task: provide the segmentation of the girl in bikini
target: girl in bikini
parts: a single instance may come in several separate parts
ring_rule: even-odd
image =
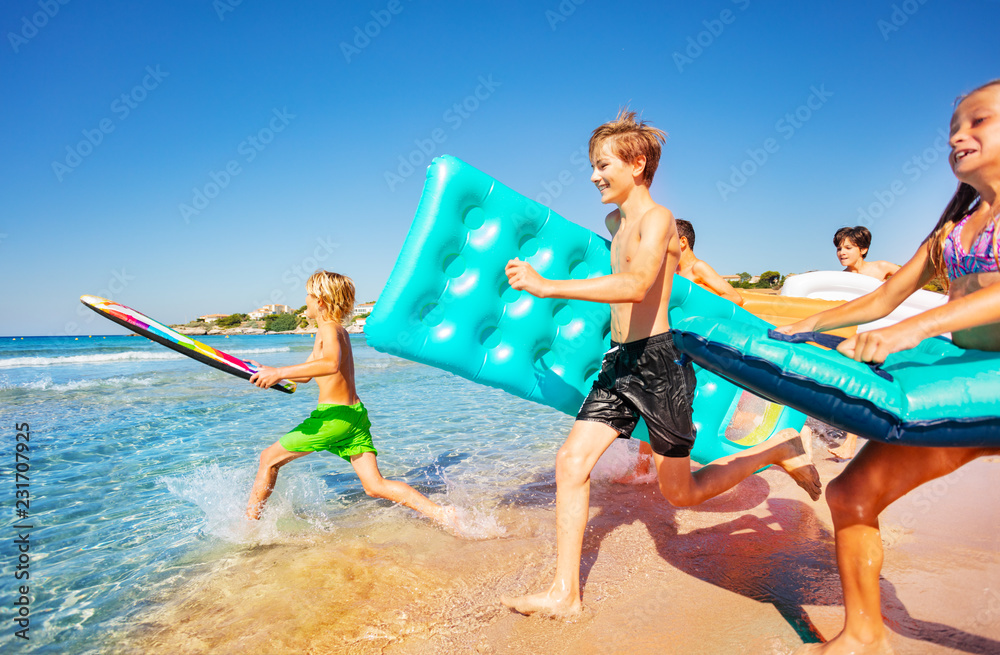
[[[954,343],[962,348],[1000,351],[1000,269],[997,220],[1000,203],[1000,80],[992,81],[960,99],[951,120],[950,163],[960,185],[934,230],[909,262],[873,293],[778,330],[787,334],[816,330],[823,331],[872,321],[885,316],[940,271],[947,271],[950,281],[949,303],[886,328],[861,333],[843,342],[837,350],[858,361],[883,362],[888,354],[917,346],[922,340],[951,331]],[[980,456],[1000,453],[1000,449],[917,447],[870,441],[827,488],[826,496],[833,517],[838,565],[843,589],[846,619],[843,631],[828,643],[807,645],[799,652],[833,654],[892,653],[887,631],[881,620],[879,578],[882,562],[882,545],[878,518],[883,509],[918,486],[952,472]]]

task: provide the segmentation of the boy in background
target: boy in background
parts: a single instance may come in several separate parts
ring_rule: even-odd
[[[675,219],[680,249],[680,256],[676,274],[740,306],[744,304],[744,298],[706,262],[700,259],[694,254],[695,232],[692,224],[687,220]],[[645,442],[640,442],[638,459],[634,472],[619,481],[627,484],[638,478],[645,478],[651,473],[653,463],[651,446]]]
[[[687,220],[677,219],[676,222],[680,248],[680,257],[677,274],[706,289],[741,306],[745,303],[742,296],[727,282],[706,262],[700,259],[694,254],[695,234],[692,224]]]
[[[885,281],[899,270],[900,266],[884,260],[872,261],[866,261],[872,239],[871,232],[864,226],[838,228],[833,238],[837,256],[841,264],[845,267],[844,271],[868,276],[880,281]],[[852,433],[845,433],[845,440],[838,448],[828,448],[829,452],[839,459],[851,459],[856,451],[858,436]]]

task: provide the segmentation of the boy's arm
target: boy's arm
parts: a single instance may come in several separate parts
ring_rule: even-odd
[[[871,322],[886,316],[914,292],[922,288],[934,276],[934,269],[927,254],[927,248],[923,243],[913,257],[892,276],[872,292],[839,306],[803,319],[793,324],[777,328],[778,333],[791,334],[812,331],[826,331]]]
[[[297,383],[307,383],[312,379],[308,377],[304,377],[302,378],[284,378],[290,381]],[[252,364],[256,369],[269,368],[274,368],[272,367],[268,367],[254,360],[250,359],[251,360],[244,360]],[[311,353],[307,361],[311,361],[314,359],[314,355],[315,354]]]
[[[541,276],[526,262],[515,259],[508,262],[505,270],[511,287],[517,290],[524,290],[539,298],[552,298],[573,299],[612,304],[641,302],[655,282],[663,263],[670,238],[674,233],[672,216],[667,208],[657,207],[644,216],[640,225],[640,241],[629,271],[583,280],[549,280]]]
[[[269,367],[263,367],[251,377],[250,382],[261,388],[268,388],[282,379],[288,379],[294,381],[299,378],[311,378],[335,374],[339,371],[341,360],[341,349],[334,323],[320,323],[321,356],[314,359],[312,354],[303,364],[275,368]]]
[[[886,261],[880,262],[882,268],[883,280],[886,280],[897,272],[898,272],[901,267],[899,265]]]
[[[302,376],[304,377],[284,378],[293,382],[301,384],[310,382],[312,378],[311,376]],[[305,363],[313,362],[316,358],[315,352],[311,352]]]
[[[837,349],[841,353],[858,361],[882,363],[889,354],[917,346],[922,340],[950,332],[956,332],[984,325],[1000,322],[1000,282],[996,282],[958,299],[954,300],[885,328],[860,333],[842,342]]]
[[[695,273],[702,281],[705,287],[716,294],[741,306],[745,303],[742,296],[706,262],[702,260],[698,260],[693,267]]]

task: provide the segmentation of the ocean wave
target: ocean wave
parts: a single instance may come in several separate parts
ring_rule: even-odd
[[[226,349],[225,352],[232,354],[259,354],[266,353],[289,352],[291,347],[273,347],[271,348],[241,349]]]
[[[56,384],[49,377],[17,384],[10,384],[0,381],[0,392],[19,389],[38,391],[77,391],[103,387],[150,386],[155,380],[150,377],[144,378],[121,376],[103,379],[95,379],[73,380],[68,382]]]
[[[184,355],[168,350],[161,351],[126,351],[114,353],[107,353],[46,357],[20,357],[0,359],[0,369],[15,368],[29,368],[66,365],[119,363],[126,361],[144,361],[177,360],[184,359]],[[273,353],[290,351],[289,347],[276,347],[274,348],[236,349],[225,351],[237,355]]]

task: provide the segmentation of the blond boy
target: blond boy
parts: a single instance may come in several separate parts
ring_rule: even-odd
[[[811,462],[808,441],[790,429],[765,443],[709,465],[692,474],[689,455],[695,438],[690,409],[695,382],[691,364],[679,365],[680,354],[672,342],[667,314],[672,278],[680,257],[679,240],[672,212],[653,201],[648,190],[659,160],[663,132],[635,119],[635,113],[623,110],[616,119],[595,129],[589,144],[592,178],[604,203],[618,206],[605,219],[613,238],[610,251],[612,274],[587,280],[549,280],[541,277],[528,263],[512,259],[505,268],[511,286],[539,297],[574,299],[611,304],[612,348],[606,354],[599,375],[556,459],[557,564],[552,586],[538,594],[500,600],[505,605],[523,614],[541,613],[559,617],[573,616],[581,610],[579,572],[583,537],[588,517],[590,473],[600,456],[618,436],[628,438],[641,416],[648,426],[660,490],[667,500],[677,506],[695,505],[727,490],[760,468],[776,463],[815,499],[819,497],[819,477]]]
[[[258,387],[267,388],[284,378],[301,384],[315,379],[319,392],[318,406],[304,422],[262,452],[259,467],[246,510],[247,519],[257,520],[274,487],[279,468],[291,461],[321,450],[327,450],[350,462],[369,496],[388,499],[413,509],[440,523],[449,523],[454,517],[454,509],[437,505],[405,483],[383,478],[378,468],[367,410],[356,393],[353,356],[349,336],[342,324],[353,308],[355,292],[351,278],[333,272],[317,271],[306,281],[307,301],[306,316],[317,322],[318,330],[312,353],[303,364],[275,368],[262,366],[250,381]]]

